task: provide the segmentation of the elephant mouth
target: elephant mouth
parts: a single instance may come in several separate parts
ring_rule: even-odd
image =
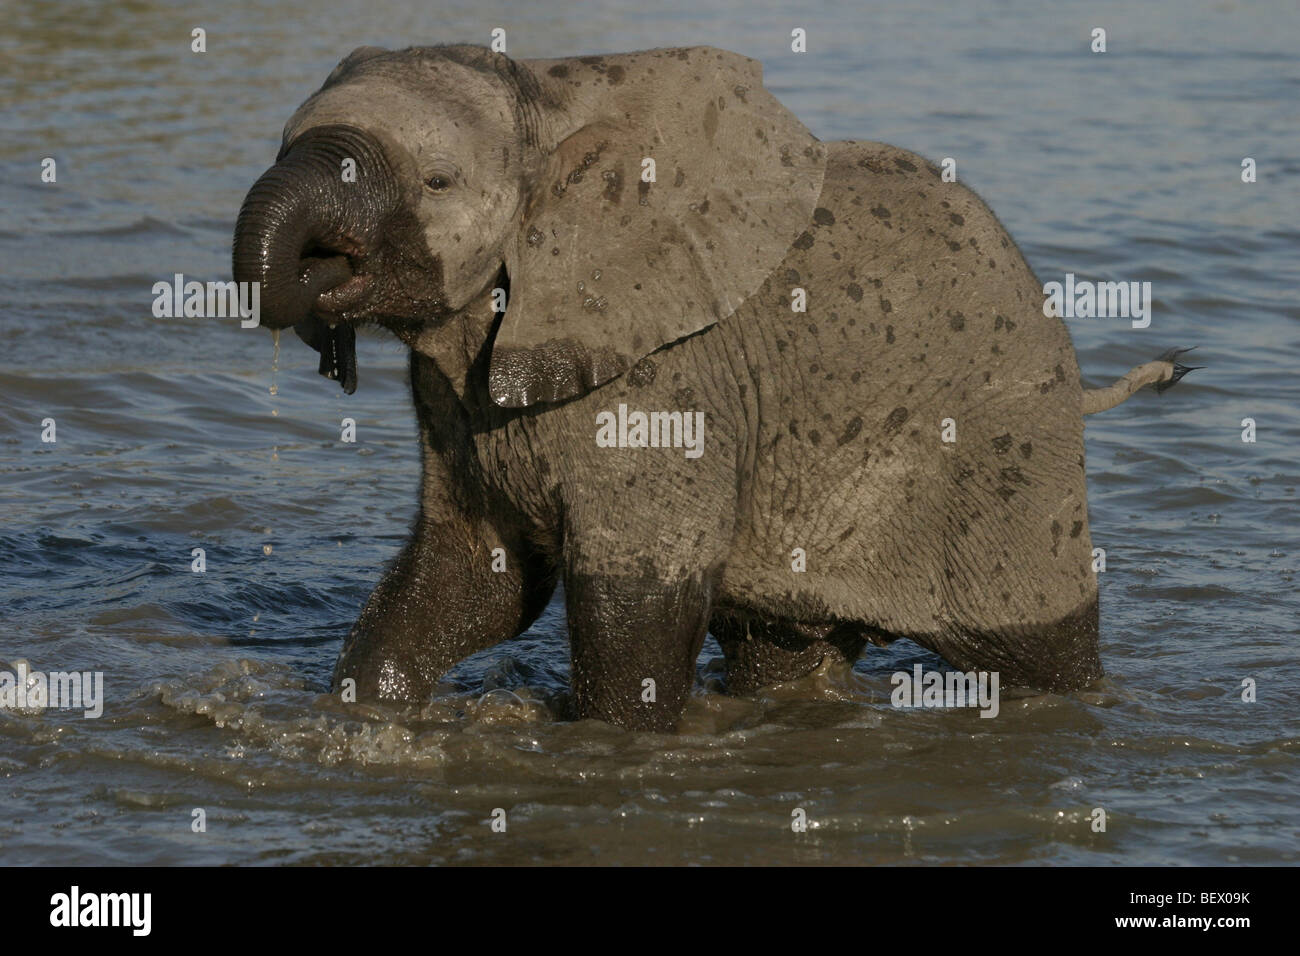
[[[331,320],[345,317],[347,312],[356,308],[368,290],[371,281],[366,273],[364,252],[361,244],[351,237],[335,237],[326,244],[315,243],[301,254],[299,280],[310,292],[314,312],[322,313]]]
[[[345,317],[347,313],[357,307],[370,289],[371,283],[370,277],[364,274],[353,274],[342,283],[320,292],[316,297],[314,311],[330,316]]]
[[[370,278],[361,271],[361,258],[355,245],[350,248],[344,243],[333,243],[330,248],[315,247],[305,252],[300,262],[299,281],[308,292],[312,304],[307,317],[294,326],[295,334],[320,354],[319,374],[340,383],[346,394],[353,394],[357,384],[357,369],[354,325],[349,320],[370,286]]]
[[[359,262],[357,258],[335,249],[327,250],[317,248],[302,257],[298,280],[308,292],[312,306],[306,318],[294,325],[295,334],[320,354],[319,373],[332,380],[338,381],[346,394],[353,394],[357,385],[357,369],[354,325],[349,322],[349,312],[354,310],[366,293],[370,284],[368,277],[358,272]]]
[[[330,320],[313,312],[303,321],[294,326],[294,332],[308,345],[320,353],[318,372],[327,378],[339,382],[346,394],[354,394],[357,384],[356,336],[354,326],[346,322]]]
[[[330,379],[339,381],[345,393],[350,395],[355,392],[357,384],[357,369],[354,327],[343,322],[326,328],[320,351],[319,373]]]

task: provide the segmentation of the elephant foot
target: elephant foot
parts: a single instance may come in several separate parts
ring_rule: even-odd
[[[867,626],[855,623],[812,625],[786,621],[759,620],[730,616],[715,616],[709,628],[722,648],[726,660],[727,690],[734,695],[748,695],[768,686],[804,677],[816,669],[828,657],[852,666],[868,641],[879,644],[887,643],[887,639]]]

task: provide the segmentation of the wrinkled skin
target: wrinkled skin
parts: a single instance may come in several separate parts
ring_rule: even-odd
[[[710,48],[519,63],[471,46],[353,53],[288,123],[280,159],[250,191],[234,242],[236,279],[262,281],[263,325],[293,328],[322,354],[322,371],[356,387],[352,331],[361,322],[384,326],[407,344],[424,461],[419,515],[411,540],[366,604],[339,657],[334,683],[353,678],[360,697],[421,700],[459,658],[517,636],[535,619],[562,578],[568,606],[574,713],[634,728],[672,729],[693,684],[695,659],[710,626],[726,652],[731,690],[743,693],[808,673],[828,656],[853,660],[865,645],[907,636],[964,670],[999,670],[1003,683],[1066,691],[1099,679],[1098,612],[1086,507],[1079,369],[1063,322],[1042,316],[1042,290],[1011,239],[979,198],[916,155],[880,143],[820,143],[763,90],[755,62]],[[595,417],[624,403],[630,409],[705,412],[704,454],[689,459],[680,448],[598,448]],[[339,165],[354,157],[358,182],[343,183]],[[952,418],[958,441],[940,441],[941,422]],[[493,289],[508,292],[504,316],[493,311]],[[642,182],[643,158],[656,160],[655,182]],[[807,311],[791,311],[796,288],[806,293]],[[494,549],[505,552],[505,571],[492,570]]]

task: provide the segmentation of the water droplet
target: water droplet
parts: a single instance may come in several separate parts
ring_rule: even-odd
[[[271,555],[273,549],[270,544],[264,544],[262,550],[263,550],[263,554],[267,556]]]
[[[270,395],[278,395],[278,390],[277,379],[280,336],[280,330],[277,329],[272,331],[273,345],[273,353],[271,375],[271,383],[269,389]],[[278,414],[273,409],[272,414]]]

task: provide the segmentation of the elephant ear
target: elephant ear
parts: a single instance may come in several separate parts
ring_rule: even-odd
[[[824,175],[825,147],[763,87],[759,62],[714,48],[700,47],[611,56],[521,62],[539,84],[540,129],[560,132],[546,144],[514,251],[508,254],[509,301],[493,346],[488,383],[495,403],[518,407],[573,398],[621,374],[649,353],[710,326],[734,312],[768,277],[812,219]]]

